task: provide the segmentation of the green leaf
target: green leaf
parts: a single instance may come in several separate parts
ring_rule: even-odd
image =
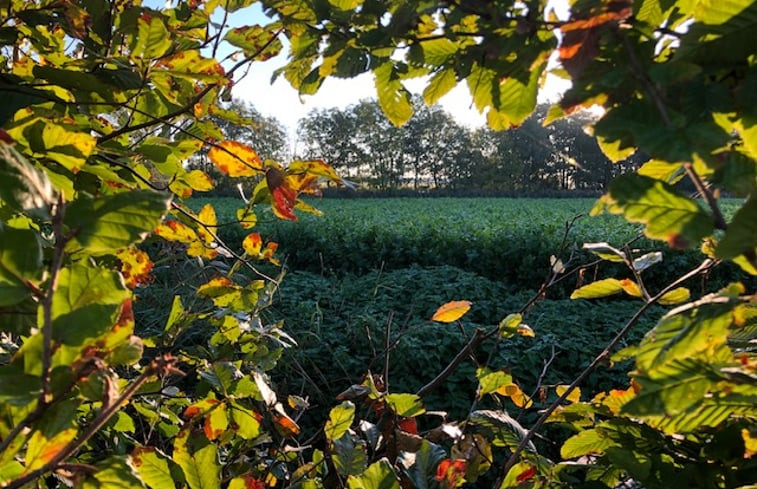
[[[581,287],[572,292],[570,299],[592,299],[605,297],[619,293],[623,291],[623,288],[620,280],[611,278],[596,281],[590,284]]]
[[[118,456],[111,456],[95,465],[95,471],[90,475],[85,478],[80,487],[83,489],[143,489],[143,485],[126,457]]]
[[[610,438],[604,435],[602,431],[597,429],[589,429],[580,432],[567,440],[561,448],[560,453],[563,458],[576,458],[591,454],[602,454],[607,449],[618,444]]]
[[[457,85],[457,78],[453,69],[447,68],[436,73],[430,80],[423,92],[423,98],[425,103],[430,106],[435,104],[445,95]]]
[[[242,438],[246,440],[251,440],[260,436],[260,415],[236,402],[232,400],[230,403],[230,407],[231,417],[236,425],[235,432]]]
[[[426,412],[425,408],[420,397],[414,394],[390,394],[385,397],[385,400],[394,413],[400,416],[411,418],[420,415]]]
[[[733,321],[730,308],[725,306],[708,305],[664,317],[643,339],[636,356],[636,367],[639,372],[654,379],[664,375],[664,366],[672,361],[695,358],[710,359],[717,356],[719,351],[727,348],[728,330]]]
[[[66,246],[66,251],[73,252],[82,250],[94,255],[114,254],[118,250],[143,239],[157,227],[168,208],[168,196],[151,191],[141,190],[92,199],[82,197],[71,203],[67,209],[64,222],[74,233],[74,237]]]
[[[353,403],[349,401],[343,401],[340,405],[333,408],[330,412],[329,419],[326,423],[324,430],[328,440],[331,441],[341,438],[349,429],[355,417],[355,407]]]
[[[474,104],[479,112],[483,112],[486,108],[494,105],[494,100],[496,73],[492,70],[475,63],[470,74],[466,79]]]
[[[479,395],[480,397],[495,392],[503,387],[513,383],[513,379],[511,375],[500,370],[496,371],[492,371],[487,368],[479,368],[476,373],[476,377],[478,378],[480,386]]]
[[[152,489],[175,489],[175,485],[169,469],[167,458],[158,452],[157,448],[151,447],[137,447],[132,454],[132,462],[142,480]]]
[[[14,229],[0,225],[0,306],[6,306],[16,304],[22,301],[30,295],[30,289],[26,283],[35,283],[41,278],[42,262],[42,250],[38,235],[35,231],[24,229]]]
[[[13,147],[7,144],[0,143],[0,199],[15,212],[25,212],[45,218],[49,217],[49,208],[55,200],[53,188],[46,174],[36,168]]]
[[[629,402],[623,405],[622,411],[633,416],[670,416],[682,413],[701,403],[713,384],[713,378],[705,362],[689,359],[674,359],[655,369],[653,373],[648,375],[642,372],[635,377],[637,382],[642,388]]]
[[[400,126],[407,122],[413,115],[413,111],[410,94],[404,87],[401,82],[392,62],[386,62],[374,69],[374,80],[380,106],[387,117],[395,126]]]
[[[414,488],[421,489],[432,489],[433,483],[439,463],[446,457],[446,453],[443,448],[424,439],[421,444],[420,449],[413,453],[405,452],[401,452],[398,460],[398,464],[401,468],[403,473],[412,483]]]
[[[711,217],[693,200],[683,196],[669,184],[647,177],[635,174],[626,174],[615,179],[610,186],[609,198],[611,203],[607,206],[612,213],[621,213],[630,221],[645,224],[645,233],[649,238],[665,240],[674,248],[686,248],[698,243],[702,238],[712,233],[713,225]]]
[[[648,476],[652,465],[652,461],[649,455],[634,450],[630,450],[619,447],[610,447],[605,452],[609,460],[616,466],[627,472],[629,476],[637,480],[645,480]]]
[[[132,49],[131,57],[141,57],[147,59],[152,59],[161,57],[170,49],[173,37],[168,31],[159,13],[154,11],[146,10],[140,16],[137,22],[138,29],[135,44]]]
[[[391,464],[385,457],[378,461],[370,465],[361,475],[348,477],[347,482],[348,489],[400,489],[399,480]]]
[[[536,105],[540,77],[546,66],[546,56],[540,63],[529,67],[527,81],[522,81],[518,76],[511,76],[498,85],[498,97],[493,98],[494,104],[487,114],[487,123],[493,130],[506,130],[523,123],[533,112]]]
[[[664,181],[668,183],[673,184],[682,179],[684,175],[683,167],[683,163],[672,163],[660,160],[650,160],[643,164],[638,170],[638,174],[655,179]]]
[[[725,235],[716,248],[716,254],[719,258],[726,259],[731,259],[741,254],[750,252],[754,253],[757,248],[757,197],[752,196],[736,213],[729,224]]]
[[[49,407],[44,412],[43,418],[35,426],[36,430],[30,435],[25,457],[26,468],[27,472],[43,466],[63,451],[76,437],[78,431],[77,426],[77,414],[76,410],[79,403],[75,400],[68,400]]]
[[[365,470],[367,460],[365,443],[363,441],[347,435],[333,441],[332,459],[335,467],[338,473],[343,476],[352,476],[360,474]]]
[[[328,0],[329,4],[338,9],[345,11],[355,10],[358,7],[363,4],[364,0]]]
[[[425,40],[421,43],[425,64],[432,66],[437,66],[445,64],[447,61],[457,53],[459,48],[458,45],[449,39],[445,38],[436,38],[438,39]]]
[[[250,56],[257,53],[256,59],[261,60],[265,60],[278,54],[282,47],[281,43],[278,39],[274,40],[276,33],[266,28],[259,25],[237,27],[229,30],[225,36],[224,39],[233,45],[242,49],[246,55]]]
[[[190,489],[221,489],[221,469],[217,460],[217,446],[198,436],[190,436],[187,428],[177,434],[174,440],[173,460],[181,467]]]
[[[513,418],[502,411],[479,410],[472,413],[470,417],[470,423],[476,426],[478,431],[485,433],[488,439],[492,440],[492,444],[497,447],[506,447],[513,448],[519,445],[521,441],[525,438],[527,431]],[[532,452],[536,452],[536,448],[530,441],[526,446],[526,450]]]
[[[131,295],[125,287],[119,274],[108,269],[87,266],[83,263],[77,263],[68,268],[62,269],[59,275],[58,286],[52,299],[53,339],[72,346],[83,345],[87,339],[96,338],[109,331],[115,323],[116,315],[124,301]]]

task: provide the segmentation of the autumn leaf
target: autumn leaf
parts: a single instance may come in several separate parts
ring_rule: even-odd
[[[286,175],[281,169],[274,167],[269,167],[265,172],[266,182],[272,197],[274,214],[280,218],[294,221],[298,220],[293,211],[297,199],[297,191],[289,186]]]
[[[580,398],[581,392],[579,388],[574,388],[566,398],[566,400],[572,403],[579,402]],[[556,388],[556,395],[561,396],[568,390],[569,386],[565,385],[557,385]]]
[[[155,230],[155,234],[169,241],[174,241],[188,243],[197,240],[197,234],[190,228],[181,222],[174,220],[170,220],[158,226]]]
[[[153,266],[148,254],[143,251],[133,247],[118,251],[116,255],[121,262],[121,272],[125,282],[128,287],[133,289],[139,285],[151,283],[151,273]]]
[[[464,315],[465,315],[470,308],[472,304],[470,301],[452,301],[445,304],[438,308],[431,319],[435,321],[447,323],[453,322],[459,319]]]
[[[222,172],[232,177],[249,177],[254,176],[262,172],[263,168],[260,158],[254,150],[245,144],[233,141],[224,141],[212,147],[209,152],[208,157],[213,164]]]
[[[251,256],[256,257],[260,254],[262,247],[262,236],[258,233],[251,233],[244,238],[242,245],[245,252]]]

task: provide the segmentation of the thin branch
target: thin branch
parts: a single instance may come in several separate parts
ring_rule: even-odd
[[[419,397],[423,397],[437,388],[450,376],[475,348],[485,340],[490,335],[480,329],[476,329],[475,333],[468,343],[458,353],[442,371],[432,380],[416,392]],[[496,332],[497,328],[493,330]]]
[[[615,348],[635,325],[647,310],[663,296],[687,280],[711,268],[716,262],[707,258],[697,267],[688,272],[664,288],[641,307],[628,321],[608,344],[569,386],[562,395],[543,411],[541,415],[529,430],[515,449],[504,466],[501,478],[505,476],[518,460],[519,456],[538,431],[551,415],[554,410],[563,403],[572,392],[601,364],[607,359]]]

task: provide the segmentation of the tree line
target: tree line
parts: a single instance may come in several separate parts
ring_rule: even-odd
[[[294,141],[290,140],[285,127],[274,117],[264,117],[251,105],[238,101],[231,103],[234,110],[255,121],[256,130],[243,130],[222,121],[217,122],[227,137],[245,141],[258,151],[262,159],[284,160],[291,158],[327,160],[342,175],[361,189],[383,192],[410,190],[419,192],[442,191],[505,193],[533,193],[578,191],[603,192],[615,176],[635,169],[646,159],[640,153],[618,163],[612,163],[602,152],[594,138],[583,129],[596,117],[589,111],[583,111],[570,118],[558,120],[544,126],[548,106],[540,105],[532,116],[517,128],[504,132],[486,128],[467,128],[439,106],[427,106],[416,99],[413,118],[403,127],[397,127],[387,120],[376,100],[365,99],[345,108],[315,109],[299,122]],[[195,165],[216,176],[218,193],[236,193],[230,179],[217,172],[203,155],[195,160]]]

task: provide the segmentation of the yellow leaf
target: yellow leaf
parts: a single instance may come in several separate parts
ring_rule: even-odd
[[[531,337],[535,337],[535,334],[533,330],[528,325],[524,324],[520,324],[517,328],[516,333],[522,336]]]
[[[207,243],[211,243],[214,242],[214,238],[204,227],[208,227],[212,232],[217,225],[217,219],[215,210],[211,204],[206,204],[200,211],[197,216],[197,219],[203,224],[198,229],[198,233],[203,240]]]
[[[237,210],[236,215],[238,221],[243,229],[250,229],[254,227],[257,222],[257,218],[255,214],[251,209],[242,208]]]
[[[524,393],[516,384],[512,384],[510,388],[510,394],[509,396],[511,400],[517,407],[521,408],[526,409],[530,408],[533,404],[533,402],[529,396]]]
[[[187,255],[191,257],[201,257],[205,258],[212,259],[218,256],[218,252],[216,248],[210,245],[198,240],[199,241],[193,241],[189,246],[187,250]]]
[[[690,290],[684,287],[680,287],[675,289],[674,289],[665,294],[659,299],[658,303],[662,305],[672,305],[687,301],[690,297]]]
[[[184,174],[183,179],[193,190],[200,191],[209,191],[213,189],[213,182],[211,178],[205,173],[200,170],[195,169],[190,171],[185,175]]]
[[[221,171],[231,177],[247,177],[254,176],[262,172],[263,168],[260,158],[254,150],[247,145],[233,141],[224,141],[210,149],[208,156],[211,162]]]
[[[565,399],[572,403],[579,402],[581,393],[580,388],[574,388],[571,392]],[[556,392],[558,396],[562,396],[567,390],[569,386],[565,385],[557,385],[556,388]]]
[[[757,431],[753,428],[742,428],[741,433],[744,441],[745,451],[744,458],[750,458],[757,453]]]
[[[259,233],[251,233],[244,238],[242,245],[246,253],[254,257],[259,257],[262,247],[262,239]]]
[[[118,251],[116,256],[121,262],[121,272],[127,287],[134,289],[137,285],[150,283],[151,277],[150,272],[154,266],[146,252],[133,247]]]
[[[169,241],[175,241],[187,243],[197,240],[197,235],[192,229],[180,222],[175,220],[170,220],[158,226],[155,230],[155,234]]]
[[[470,301],[452,301],[445,304],[438,308],[431,319],[435,321],[447,323],[453,322],[459,319],[464,315],[465,315],[470,308],[472,304]]]
[[[225,433],[228,428],[229,423],[226,411],[226,404],[221,403],[207,414],[204,421],[204,426],[203,426],[206,437],[210,440],[215,440]]]

